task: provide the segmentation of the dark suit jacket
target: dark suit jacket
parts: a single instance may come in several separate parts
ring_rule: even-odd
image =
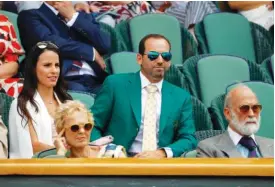
[[[209,138],[204,140],[200,142],[197,148],[197,157],[204,157],[221,158],[225,157],[230,158],[238,157],[240,158],[242,157],[241,153],[237,151],[237,149],[229,135],[229,134],[226,130],[226,132],[220,135]],[[271,139],[263,137],[255,136],[255,139],[259,147],[260,154],[264,157],[273,158],[274,156],[274,146],[273,139]]]
[[[141,81],[139,72],[135,73],[111,75],[105,80],[101,91],[97,96],[94,104],[91,110],[94,116],[95,122],[95,127],[92,132],[92,140],[98,139],[102,136],[111,135],[114,137],[114,143],[125,147],[127,151],[129,150],[136,137],[140,127],[142,114],[141,113]],[[170,147],[173,152],[173,157],[179,157],[185,151],[191,150],[196,147],[197,143],[194,133],[195,131],[192,110],[192,105],[189,93],[184,90],[165,81],[163,81],[162,90],[162,99],[160,120],[158,136],[158,147]]]
[[[38,42],[43,41],[50,41],[58,46],[61,52],[63,59],[67,59],[66,60],[63,66],[63,75],[67,72],[68,68],[70,68],[73,60],[83,60],[87,62],[91,65],[94,57],[93,47],[101,54],[106,54],[110,48],[111,42],[109,35],[100,30],[100,26],[90,14],[79,12],[78,17],[72,27],[70,28],[55,15],[52,10],[51,10],[43,3],[39,9],[35,9],[23,11],[19,13],[18,20],[18,25],[20,33],[20,36],[23,46],[28,53],[33,46]]]

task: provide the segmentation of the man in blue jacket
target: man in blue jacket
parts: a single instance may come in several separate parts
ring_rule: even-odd
[[[18,24],[22,43],[25,49],[28,53],[37,42],[44,41],[50,41],[58,46],[64,59],[63,74],[68,82],[69,80],[69,89],[73,90],[90,92],[93,93],[97,93],[107,75],[105,71],[106,66],[102,57],[102,55],[107,54],[111,44],[110,37],[100,29],[100,25],[95,21],[94,17],[83,12],[76,12],[71,2],[67,1],[48,1],[43,3],[39,9],[28,10],[20,12],[18,19]]]

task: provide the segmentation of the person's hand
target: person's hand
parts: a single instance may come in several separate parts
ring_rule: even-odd
[[[65,129],[63,129],[58,135],[56,139],[54,140],[54,144],[56,148],[57,152],[57,155],[65,155],[67,151],[69,148],[68,143],[67,145],[65,137],[62,137],[62,136],[64,133]]]
[[[54,3],[53,7],[58,11],[60,15],[64,17],[67,22],[71,20],[73,16],[76,12],[71,1],[58,1]]]
[[[152,151],[147,151],[139,153],[134,156],[134,158],[155,158],[159,159],[161,158],[165,158],[167,157],[165,151],[162,149],[158,149],[160,150]]]
[[[96,49],[94,50],[95,52],[94,56],[95,54],[95,61],[101,68],[101,69],[105,70],[106,69],[106,65],[103,59],[99,53],[98,53]]]
[[[75,10],[79,12],[79,11],[83,11],[87,13],[90,13],[90,8],[88,4],[84,3],[76,3],[74,6]]]
[[[271,1],[266,4],[266,5],[269,11],[273,10],[274,8],[272,2],[273,1]]]

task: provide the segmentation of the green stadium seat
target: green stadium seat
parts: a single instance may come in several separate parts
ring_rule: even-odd
[[[84,103],[87,109],[88,109],[92,107],[94,103],[94,101],[95,95],[85,92],[81,92],[75,91],[70,90],[70,91],[67,92],[72,96],[73,100],[77,100],[83,103],[83,105]]]
[[[197,45],[191,34],[188,30],[183,27],[181,27],[177,19],[172,16],[167,15],[163,14],[146,14],[144,15],[137,16],[132,19],[128,21],[123,21],[116,25],[115,29],[119,39],[120,44],[118,45],[116,50],[117,52],[124,51],[129,51],[138,52],[138,46],[140,41],[145,35],[150,34],[161,34],[168,38],[171,43],[172,47],[172,55],[173,53],[172,63],[180,67],[184,61],[191,56],[197,55]]]
[[[183,73],[185,76],[187,85],[189,86],[189,90],[192,95],[196,97],[204,103],[206,107],[210,107],[211,102],[214,98],[220,94],[224,93],[226,86],[233,83],[237,81],[245,81],[249,80],[256,81],[261,81],[269,83],[272,83],[272,80],[270,80],[257,64],[249,61],[245,61],[244,59],[232,56],[220,55],[200,55],[189,58],[183,65]]]
[[[0,115],[2,115],[2,119],[5,125],[8,127],[9,123],[9,114],[10,106],[14,98],[9,96],[4,93],[1,93],[0,91]]]
[[[121,53],[116,53],[112,54],[110,60],[112,71],[114,74],[121,73],[125,73],[136,72],[140,70],[140,65],[136,62],[137,53],[131,52],[119,52]]]
[[[195,34],[197,38],[199,45],[199,50],[201,54],[222,54],[238,56],[246,59],[252,62],[260,63],[266,58],[272,55],[274,50],[272,39],[269,33],[265,29],[258,25],[250,22],[243,16],[239,14],[229,13],[214,13],[216,14],[211,14],[205,17],[203,21],[195,25]]]
[[[269,57],[261,63],[261,66],[264,72],[266,72],[266,73],[269,78],[269,79],[273,80],[274,83],[274,70],[273,72],[274,66],[274,62],[273,64],[274,60],[274,56],[272,55],[273,56]]]

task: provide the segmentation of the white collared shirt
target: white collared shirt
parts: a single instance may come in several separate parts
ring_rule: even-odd
[[[94,71],[89,65],[86,61],[81,61],[83,64],[82,68],[78,71],[70,71],[65,75],[68,76],[82,75],[86,74],[96,76],[96,75]],[[78,12],[75,12],[71,20],[66,23],[67,26],[70,27],[74,24],[79,14]],[[56,15],[58,15],[59,12],[53,7],[52,6],[45,2],[43,3]],[[95,59],[95,50],[93,47],[93,52],[94,56],[93,57],[93,62]]]
[[[231,129],[229,125],[227,131],[228,129],[229,136],[233,142],[237,149],[241,154],[244,158],[247,158],[249,154],[249,150],[245,147],[240,144],[239,143],[239,142],[243,136],[242,136],[236,132],[232,130],[232,127]],[[253,139],[256,144],[258,143],[256,142],[254,134],[253,133],[250,137]],[[258,149],[258,147],[256,151],[258,156],[259,158],[260,156],[260,154]]]
[[[156,124],[157,138],[157,143],[158,145],[159,137],[158,135],[160,118],[161,110],[161,104],[162,98],[161,100],[162,95],[161,90],[162,90],[163,78],[160,82],[156,83],[151,83],[140,71],[141,85],[141,99],[142,103],[141,104],[142,114],[140,128],[136,138],[133,143],[130,149],[129,150],[130,153],[138,153],[142,152],[142,142],[143,138],[144,118],[145,114],[144,116],[146,102],[148,94],[148,93],[146,90],[146,86],[148,86],[150,84],[155,85],[157,88],[158,89],[155,96],[156,96],[157,118]],[[166,147],[162,148],[164,149],[168,158],[169,158],[173,157],[173,153],[171,149],[172,148]]]

